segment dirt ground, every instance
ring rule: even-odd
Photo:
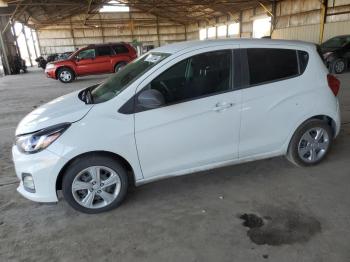
[[[88,215],[76,212],[63,200],[55,204],[38,204],[25,199],[16,192],[17,183],[11,158],[10,149],[14,140],[14,131],[19,120],[36,107],[56,97],[99,82],[107,75],[82,78],[68,85],[46,78],[41,70],[32,70],[27,74],[0,78],[0,261],[187,261],[256,261],[341,262],[350,261],[350,200],[349,196],[350,174],[350,73],[341,75],[342,89],[339,96],[342,104],[342,130],[325,162],[311,168],[296,168],[282,157],[233,166],[165,180],[142,186],[129,193],[126,201],[121,207],[110,212],[97,215]],[[242,216],[253,220],[246,222],[239,217],[246,213],[258,216]]]

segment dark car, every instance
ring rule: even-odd
[[[343,73],[346,69],[350,67],[350,35],[344,35],[338,36],[332,38],[321,44],[320,49],[321,52],[327,66],[329,68],[330,72],[338,74]]]

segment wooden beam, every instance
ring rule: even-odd
[[[26,47],[28,54],[31,67],[33,67],[32,58],[29,48],[28,44],[27,40],[28,41],[25,31],[24,25],[22,23],[22,32],[24,36]]]
[[[160,39],[159,28],[158,15],[156,18],[156,26],[157,34],[158,46],[160,46]]]
[[[327,9],[328,4],[328,0],[321,0],[321,5],[320,22],[320,28],[319,39],[319,43],[320,45],[323,41],[324,33],[324,25],[326,21]]]
[[[88,18],[91,6],[92,0],[87,0],[88,2],[87,13],[86,11],[85,19],[83,24],[85,25]]]
[[[38,56],[36,48],[35,41],[33,35],[32,29],[30,29],[31,36],[34,50],[36,58],[38,57]]]
[[[241,39],[242,37],[242,29],[243,25],[242,27],[243,21],[243,13],[244,12],[240,11],[239,18],[239,35]]]
[[[70,19],[70,31],[73,43],[74,50],[75,48],[76,50],[76,45],[74,32],[72,24],[72,20],[70,16],[69,21]]]
[[[258,1],[259,4],[266,12],[267,13],[272,17],[274,16],[272,12],[260,1]]]
[[[6,47],[5,42],[3,38],[3,34],[0,30],[0,43],[3,56],[4,60],[5,71],[5,75],[7,73],[9,75],[11,74],[11,70],[9,61],[8,57],[8,53],[7,46]]]

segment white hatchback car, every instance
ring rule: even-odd
[[[16,130],[16,143],[13,147],[13,157],[17,175],[21,182],[17,190],[28,199],[40,202],[58,202],[57,191],[62,189],[65,199],[74,208],[85,213],[97,213],[117,207],[123,200],[130,184],[138,185],[166,177],[175,176],[242,162],[284,155],[295,164],[305,166],[317,164],[325,157],[340,129],[340,115],[337,95],[341,82],[329,74],[318,53],[315,45],[296,41],[252,40],[222,40],[218,41],[197,41],[177,43],[155,49],[131,63],[103,83],[58,98],[38,108],[23,119]]]

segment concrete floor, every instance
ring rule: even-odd
[[[34,108],[58,96],[103,80],[107,76],[97,76],[82,78],[68,86],[45,77],[41,71],[33,70],[27,74],[0,78],[0,261],[183,261],[294,261],[341,262],[350,261],[350,200],[349,196],[350,172],[350,73],[341,75],[342,85],[340,96],[344,124],[328,158],[320,165],[310,168],[296,168],[283,158],[278,158],[249,163],[161,181],[140,187],[129,193],[126,202],[119,208],[110,212],[97,215],[87,215],[73,211],[64,200],[52,205],[34,203],[22,198],[16,191],[17,183],[10,155],[10,149],[14,139],[15,126],[23,116]],[[247,212],[263,216],[265,223],[277,222],[275,233],[288,224],[287,237],[291,242],[258,245],[251,241],[239,215]]]

